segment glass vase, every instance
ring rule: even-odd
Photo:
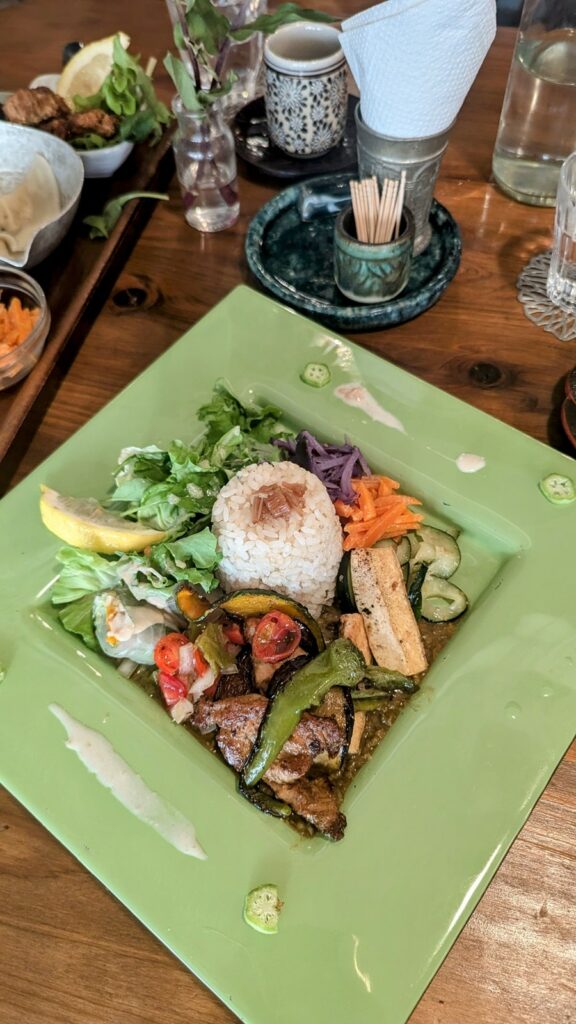
[[[224,229],[234,224],[239,216],[236,157],[233,135],[225,120],[221,106],[217,101],[200,114],[189,111],[183,106],[181,99],[178,95],[171,104],[178,123],[172,144],[175,157],[177,174],[183,199],[186,220],[193,227],[203,232],[212,232]]]
[[[212,65],[220,78],[224,78],[227,73],[231,71],[235,74],[236,78],[229,93],[222,100],[222,108],[227,119],[231,119],[240,108],[244,106],[263,90],[261,76],[264,38],[262,33],[255,33],[245,42],[226,43],[218,55],[211,58]],[[267,12],[267,0],[213,0],[214,7],[227,17],[233,29],[240,28]],[[184,8],[183,0],[165,0],[173,26],[180,22]],[[192,72],[189,56],[185,50],[179,50],[179,55],[190,72]],[[203,74],[202,87],[208,88],[210,83]]]

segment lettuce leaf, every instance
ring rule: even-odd
[[[64,629],[73,634],[78,635],[89,649],[96,651],[100,649],[94,629],[93,618],[93,612],[94,594],[88,594],[63,607],[58,614],[58,618]]]
[[[151,80],[139,63],[139,59],[134,57],[125,50],[118,35],[114,37],[113,50],[113,64],[99,91],[87,97],[79,95],[74,97],[74,107],[78,112],[99,108],[114,114],[120,118],[120,131],[108,144],[113,144],[121,139],[136,142],[141,142],[148,138],[153,143],[158,141],[162,134],[163,127],[170,122],[171,116],[166,106],[158,98]],[[76,139],[74,144],[79,145]]]
[[[118,581],[118,560],[109,559],[94,552],[64,546],[57,554],[57,558],[61,565],[60,574],[51,591],[51,597],[52,603],[57,605],[72,602],[88,594],[93,594],[103,589],[114,587]]]

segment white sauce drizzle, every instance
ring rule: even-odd
[[[135,816],[152,827],[168,842],[183,854],[204,860],[208,857],[197,841],[195,831],[191,823],[177,810],[151,790],[137,773],[133,771],[105,737],[74,719],[59,704],[50,704],[49,709],[64,727],[68,736],[66,746],[74,752],[85,766],[105,788],[109,789],[114,797]]]
[[[359,383],[341,384],[334,389],[335,396],[346,404],[360,409],[373,420],[404,433],[406,432],[402,423],[392,414],[383,408],[364,386]]]
[[[464,473],[474,473],[483,469],[486,465],[486,460],[483,456],[470,453],[461,453],[455,461],[458,469]]]

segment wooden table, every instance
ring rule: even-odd
[[[563,378],[576,361],[576,346],[557,341],[527,320],[516,297],[516,277],[531,255],[545,248],[551,232],[552,212],[516,204],[501,195],[490,181],[490,159],[513,43],[513,31],[502,29],[455,126],[436,192],[460,224],[465,249],[459,274],[436,306],[420,318],[390,331],[354,336],[357,341],[395,363],[543,441],[568,451],[558,420]],[[0,794],[0,1024],[185,1024],[223,1024],[237,1019],[183,967],[7,793]],[[472,917],[410,1019],[410,1024],[567,1024],[576,1020],[576,747],[572,745]],[[198,234],[185,223],[174,186],[172,203],[159,205],[81,346],[71,346],[58,366],[44,408],[41,403],[35,425],[19,438],[0,471],[2,487],[16,483],[78,428],[234,286],[249,279],[242,249],[249,219],[276,190],[273,183],[251,181],[243,171],[241,183],[241,217],[234,229],[212,236]],[[170,39],[163,3],[124,4],[121,26],[113,0],[62,5],[56,0],[27,0],[0,10],[0,88],[17,87],[37,72],[57,67],[62,42],[71,38],[92,39],[122,28],[132,36],[137,51],[162,55]],[[160,73],[159,88],[169,95],[167,79]],[[347,14],[362,5],[348,3]]]

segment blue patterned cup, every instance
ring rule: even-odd
[[[265,101],[269,137],[278,148],[293,157],[307,158],[321,156],[340,143],[344,135],[347,113],[346,63],[340,44],[340,33],[332,26],[311,22],[297,22],[282,27],[267,38],[264,51],[265,73]]]
[[[412,261],[414,237],[414,218],[408,209],[404,206],[398,239],[384,243],[371,243],[359,241],[356,236],[356,229],[352,207],[348,207],[337,218],[335,227],[334,248],[334,263],[335,281],[340,291],[353,302],[365,304],[386,302],[394,298],[402,292],[408,282]]]

